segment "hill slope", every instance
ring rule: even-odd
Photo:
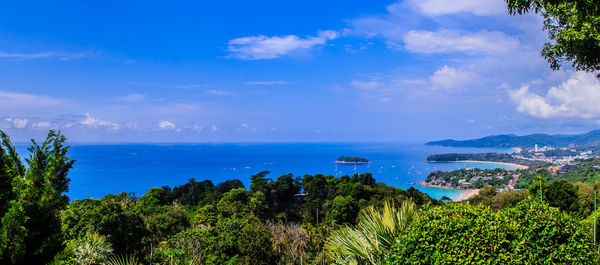
[[[465,140],[460,141],[451,139],[431,142],[427,143],[429,145],[436,145],[458,147],[481,147],[504,148],[510,148],[515,147],[528,148],[532,147],[536,144],[543,146],[566,147],[572,144],[578,146],[594,144],[600,142],[600,130],[595,130],[585,134],[575,135],[559,135],[535,134],[522,136],[510,135],[499,135],[489,136],[477,139]]]

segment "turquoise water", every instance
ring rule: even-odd
[[[72,158],[77,160],[69,176],[72,180],[69,193],[70,199],[80,199],[88,197],[98,198],[110,193],[133,192],[140,196],[152,187],[173,186],[186,183],[192,177],[198,180],[210,179],[216,184],[225,180],[237,178],[249,186],[249,176],[264,170],[271,171],[270,177],[274,179],[281,175],[291,173],[297,176],[320,173],[338,176],[369,172],[380,182],[406,189],[416,182],[423,180],[433,170],[451,170],[468,167],[485,168],[499,168],[513,169],[509,166],[488,164],[456,163],[429,163],[423,162],[428,155],[438,153],[454,153],[505,152],[509,150],[428,146],[421,143],[379,143],[263,143],[187,144],[73,144],[69,153]],[[341,155],[356,155],[366,157],[372,163],[360,165],[341,165],[332,162]],[[436,198],[447,196],[455,200],[461,195],[460,191],[447,190],[414,186]],[[22,156],[27,154],[25,145],[17,145],[19,152]]]

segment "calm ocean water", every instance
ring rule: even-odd
[[[270,177],[274,179],[281,175],[291,173],[298,176],[321,173],[339,176],[368,172],[372,173],[377,181],[402,188],[409,188],[411,184],[425,179],[429,172],[437,169],[450,170],[468,167],[487,168],[512,168],[502,165],[459,163],[425,163],[425,159],[429,154],[460,152],[460,153],[503,152],[508,150],[472,148],[454,148],[425,145],[421,143],[276,143],[202,144],[71,144],[70,157],[77,160],[70,174],[72,180],[69,193],[70,199],[98,198],[110,193],[133,192],[140,196],[150,188],[168,185],[172,187],[186,182],[192,177],[198,180],[210,179],[216,184],[229,179],[238,178],[249,187],[249,176],[264,170],[271,171]],[[339,165],[332,162],[341,155],[354,155],[363,156],[373,163],[361,165]],[[436,198],[447,196],[456,200],[462,192],[414,186]],[[16,145],[22,157],[27,156],[26,145]]]

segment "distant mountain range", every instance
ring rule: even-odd
[[[518,136],[513,134],[505,135],[499,135],[489,136],[477,139],[459,141],[450,139],[430,142],[426,145],[434,145],[458,147],[479,147],[502,148],[510,148],[514,147],[529,148],[534,147],[536,143],[540,147],[544,146],[567,147],[571,145],[580,146],[600,145],[600,130],[595,130],[584,134],[576,135],[559,135],[537,134]]]

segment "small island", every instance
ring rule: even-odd
[[[335,163],[342,164],[362,164],[369,163],[369,162],[366,158],[358,156],[340,156],[335,162],[334,160]]]

